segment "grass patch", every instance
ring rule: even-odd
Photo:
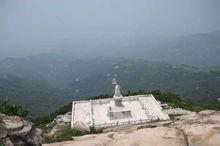
[[[44,135],[44,139],[46,143],[60,142],[64,141],[73,140],[73,138],[71,137],[78,136],[82,136],[88,134],[96,134],[104,132],[101,130],[103,129],[98,129],[97,131],[94,127],[90,127],[90,132],[84,132],[73,129],[71,129],[70,125],[65,125],[67,126],[61,126],[53,136],[47,136],[46,133],[47,132],[53,128],[49,127],[46,128],[48,129],[44,129],[45,131]]]
[[[43,133],[44,134],[45,134],[52,130],[53,128],[56,124],[55,121],[54,123],[47,125],[49,126],[45,126],[39,127],[42,129]]]
[[[70,140],[74,140],[71,138],[75,135],[75,131],[73,130],[69,127],[66,127],[56,133],[55,137],[52,139],[54,142],[58,142]]]

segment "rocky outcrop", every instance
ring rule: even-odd
[[[51,138],[57,135],[55,134],[57,133],[62,130],[63,130],[63,128],[70,125],[71,121],[71,116],[72,112],[69,112],[63,115],[59,115],[50,123],[48,123],[45,127],[47,130],[48,128],[48,131],[44,133],[44,137],[48,137],[45,139]]]
[[[71,116],[72,112],[69,112],[63,115],[59,115],[54,119],[54,123],[55,122],[59,124],[69,124],[71,121]]]
[[[169,115],[184,115],[195,114],[195,112],[188,111],[183,109],[177,108],[171,108],[163,110],[165,112]]]
[[[4,145],[12,146],[15,145],[32,145],[39,146],[42,144],[43,140],[41,134],[42,136],[42,132],[41,130],[34,127],[32,123],[21,118],[16,116],[9,116],[2,114],[0,114],[0,139]]]
[[[85,122],[77,121],[79,122],[74,123],[74,129],[78,131],[85,132],[90,132],[90,128],[88,124],[84,123]]]
[[[65,142],[48,144],[43,144],[46,146],[95,146],[93,145],[100,146],[144,146],[148,145],[153,146],[155,145],[160,146],[220,146],[220,111],[203,111],[199,113],[190,112],[179,109],[176,109],[168,113],[175,115],[182,115],[175,118],[174,117],[174,121],[160,122],[142,125],[136,125],[123,127],[119,127],[105,130],[106,132],[102,134],[92,135],[87,135],[79,137],[73,137],[75,141],[69,141]]]
[[[220,138],[219,140],[220,134],[220,112],[214,111],[203,111],[196,114],[192,114],[186,115],[179,117],[179,120],[173,123],[172,126],[173,127],[174,127],[182,132],[185,138],[185,140],[188,146],[219,146],[220,144]]]
[[[6,128],[1,124],[0,125],[0,139],[6,138],[8,133]]]

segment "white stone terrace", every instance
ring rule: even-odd
[[[150,122],[154,120],[168,120],[169,116],[165,113],[163,112],[161,107],[160,105],[153,96],[154,95],[148,94],[150,95],[143,95],[131,96],[123,97],[123,103],[124,107],[130,109],[132,117],[123,119],[112,120],[111,121],[107,115],[107,108],[108,106],[113,104],[114,101],[113,98],[105,99],[91,100],[81,101],[77,101],[73,102],[72,111],[72,117],[71,126],[73,129],[75,123],[79,121],[80,121],[89,125],[89,126],[100,127],[110,127],[120,125],[132,124],[145,123]]]

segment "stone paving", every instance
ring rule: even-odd
[[[114,104],[114,102],[113,98],[105,99],[91,100],[83,101],[79,101],[73,102],[72,115],[72,119],[71,124],[72,128],[74,127],[74,123],[79,122],[79,121],[88,124],[89,126],[102,127],[108,127],[120,125],[133,124],[144,123],[149,122],[153,120],[169,120],[169,116],[165,113],[163,112],[161,107],[158,101],[157,102],[153,96],[154,95],[148,94],[150,95],[143,95],[131,96],[123,97],[123,102],[124,108],[132,110],[131,111],[131,113],[132,117],[119,119],[115,120],[110,120],[109,116],[106,114],[108,114],[107,109],[109,106]]]

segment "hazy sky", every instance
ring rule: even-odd
[[[172,37],[185,35],[189,34],[209,32],[213,31],[220,30],[220,0],[0,0],[0,57],[12,56],[15,54],[28,54],[31,52],[44,52],[42,51],[61,47],[78,45],[91,42],[113,42],[118,40],[148,37],[156,37],[160,36],[165,37]]]

